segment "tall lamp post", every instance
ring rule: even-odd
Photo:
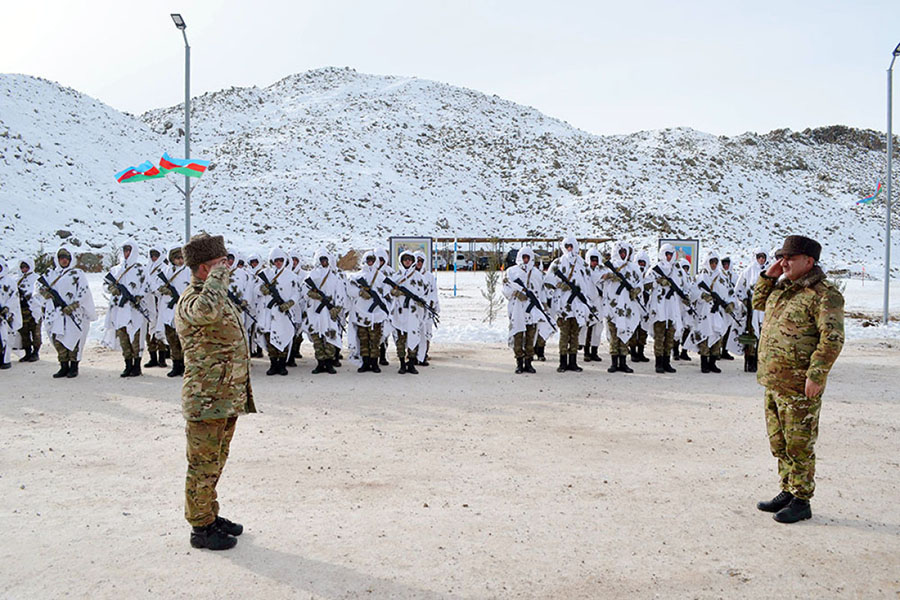
[[[885,263],[883,313],[883,323],[886,327],[889,322],[889,302],[891,247],[891,214],[892,192],[892,165],[893,145],[892,122],[892,70],[895,60],[900,54],[900,43],[893,50],[891,63],[887,71],[887,191],[885,206],[886,212],[885,237]]]
[[[175,25],[183,34],[185,46],[185,95],[184,108],[185,112],[184,119],[185,155],[186,160],[190,158],[190,48],[186,36],[186,23],[180,14],[170,14]],[[190,206],[191,184],[189,176],[185,175],[184,191],[185,203],[185,243],[189,242],[191,229],[190,218]]]

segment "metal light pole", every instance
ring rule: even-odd
[[[185,158],[187,161],[190,157],[190,48],[186,36],[186,24],[180,14],[171,14],[171,17],[176,26],[183,34],[185,46],[185,95],[184,108],[185,112],[184,121],[185,151]],[[185,243],[189,242],[191,229],[190,218],[190,204],[191,186],[190,177],[185,175],[184,191],[185,203]]]
[[[887,71],[887,184],[885,208],[886,213],[885,236],[885,264],[883,318],[883,323],[886,327],[889,322],[889,302],[891,247],[891,214],[892,192],[892,165],[893,145],[892,122],[892,70],[894,62],[900,54],[900,44],[898,44],[893,51],[890,65]]]

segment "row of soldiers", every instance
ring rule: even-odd
[[[603,254],[596,246],[581,254],[578,241],[572,236],[560,242],[560,255],[544,272],[536,263],[534,250],[525,246],[518,251],[515,265],[504,273],[503,292],[508,301],[509,341],[516,359],[516,373],[534,373],[533,360],[544,361],[546,340],[555,333],[559,334],[559,372],[582,372],[577,360],[579,350],[584,349],[584,362],[603,361],[598,352],[605,329],[612,363],[607,372],[633,373],[627,361],[629,354],[633,362],[649,362],[643,351],[652,332],[656,373],[676,373],[671,360],[691,360],[686,350],[699,351],[702,373],[721,373],[717,361],[734,359],[728,351],[745,355],[745,370],[755,372],[757,342],[764,313],[751,309],[752,288],[767,265],[770,253],[757,249],[752,263],[735,280],[729,257],[709,252],[696,277],[691,276],[691,263],[684,257],[679,258],[672,244],[661,244],[656,263],[651,267],[647,251],[635,253],[631,244],[623,241],[615,244],[610,254]]]
[[[399,374],[418,374],[417,365],[428,366],[430,341],[440,313],[436,281],[422,252],[401,251],[397,269],[391,268],[387,249],[372,250],[363,254],[361,271],[352,277],[339,268],[333,256],[323,248],[314,255],[314,268],[308,272],[301,267],[301,253],[273,248],[264,264],[258,255],[229,252],[227,262],[231,275],[229,299],[242,311],[248,342],[254,355],[260,357],[265,347],[271,364],[266,375],[288,375],[287,366],[295,367],[304,335],[312,340],[317,364],[312,373],[337,373],[344,341],[359,372],[378,372],[388,363],[386,353],[388,341],[393,338],[400,364]],[[192,279],[179,245],[167,250],[151,246],[144,261],[133,239],[120,244],[120,261],[103,279],[110,300],[103,327],[103,345],[121,351],[125,364],[121,377],[141,376],[143,349],[147,349],[150,358],[142,367],[168,367],[167,358],[172,360],[170,378],[184,374],[183,352],[175,324],[175,307]],[[52,268],[44,277],[34,272],[34,263],[26,258],[20,261],[21,278],[8,277],[6,265],[0,260],[0,368],[9,368],[12,349],[24,350],[23,363],[39,360],[42,324],[57,350],[60,367],[54,378],[75,378],[91,324],[98,317],[85,274],[73,265],[73,252],[64,245],[52,257]]]

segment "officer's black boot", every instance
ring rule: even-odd
[[[516,358],[516,363],[517,365],[515,371],[516,374],[522,374],[524,371],[523,364],[524,362],[522,358]]]
[[[120,377],[129,377],[133,367],[132,366],[133,361],[130,359],[125,359],[125,368],[121,374],[120,372]]]
[[[619,369],[619,360],[617,355],[611,355],[611,364],[609,368],[608,366],[607,373],[616,373]]]
[[[716,364],[718,358],[714,356],[708,356],[708,367],[710,372],[715,373],[721,373],[721,369],[718,368]]]
[[[184,374],[184,364],[183,360],[172,360],[172,369],[167,373],[167,377],[175,377],[180,376]]]
[[[57,372],[52,375],[53,378],[62,378],[67,377],[70,367],[70,363],[67,361],[60,361],[60,368]]]
[[[666,372],[663,366],[664,357],[660,356],[655,356],[655,372],[661,374]]]
[[[524,361],[524,370],[526,373],[530,373],[532,374],[536,373],[536,372],[532,365],[532,359],[530,358],[525,358]]]
[[[380,359],[374,357],[370,358],[370,368],[371,372],[376,373],[381,373],[381,370],[379,366],[379,360]]]
[[[325,372],[324,363],[324,361],[322,360],[317,359],[317,364],[315,368],[310,372],[313,374],[319,374]]]
[[[400,359],[400,367],[398,371],[399,374],[405,374],[407,373],[407,369],[406,362],[402,359]]]
[[[783,523],[794,523],[803,520],[810,519],[812,515],[809,501],[793,497],[788,505],[773,515],[774,520]]]
[[[286,367],[287,358],[283,356],[276,361],[277,370],[277,374],[283,376],[288,375],[288,371]]]
[[[535,348],[535,352],[537,357],[540,362],[544,362],[546,361],[545,352],[545,346],[536,346]]]
[[[324,370],[329,374],[336,374],[335,366],[339,366],[337,359],[327,359],[323,362]]]
[[[158,360],[158,366],[162,368],[166,368],[168,366],[166,360],[166,359],[170,357],[170,350],[159,351]]]
[[[619,371],[626,373],[634,373],[633,369],[629,367],[626,361],[626,356],[622,354],[619,358],[620,362],[619,367]]]
[[[417,359],[414,357],[410,357],[407,362],[407,372],[411,374],[419,374],[415,367],[417,363]]]
[[[26,352],[24,356],[20,358],[18,362],[32,362],[30,361],[32,354],[32,348],[31,346],[27,346],[24,348]]]
[[[670,357],[666,355],[662,357],[663,368],[666,373],[673,373],[677,372],[676,369],[671,366]]]
[[[766,501],[761,501],[757,503],[758,510],[766,512],[776,513],[788,505],[794,497],[792,494],[786,491],[781,491],[779,494],[770,500]]]
[[[581,372],[584,370],[577,364],[577,359],[578,353],[568,354],[568,371]]]
[[[386,348],[387,350],[386,344],[381,344],[380,351],[379,362],[381,366],[389,366],[389,363],[386,357]]]
[[[591,349],[590,357],[592,361],[596,362],[600,362],[602,361],[602,357],[600,357],[598,353],[599,347],[597,346],[592,346]]]
[[[148,351],[150,358],[148,362],[143,365],[146,368],[156,367],[159,366],[158,357],[159,352],[155,351]]]
[[[557,372],[562,373],[568,370],[568,356],[565,354],[560,354],[560,364],[558,368],[557,367]]]
[[[225,533],[232,536],[240,536],[243,531],[243,527],[241,524],[233,522],[223,517],[217,516],[214,522],[219,529]]]
[[[136,377],[142,375],[140,356],[132,360],[132,368],[127,377]]]
[[[190,538],[190,543],[193,548],[203,548],[211,550],[226,550],[235,546],[237,542],[236,538],[229,535],[220,529],[216,522],[214,522],[204,527],[193,527]]]
[[[276,365],[277,359],[270,357],[270,368],[266,371],[266,375],[269,376],[276,375],[277,371]],[[316,372],[315,370],[314,373]]]
[[[370,363],[370,359],[367,357],[362,357],[362,366],[357,369],[358,374],[359,373],[369,372],[373,370],[372,369]]]
[[[701,373],[710,373],[709,364],[709,356],[700,355],[701,369]]]

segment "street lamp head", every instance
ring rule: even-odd
[[[186,29],[186,24],[181,15],[176,13],[172,13],[171,17],[174,23],[179,30],[183,30]]]
[[[898,44],[896,48],[895,48],[893,52],[893,56],[896,57],[900,56],[900,44]]]

